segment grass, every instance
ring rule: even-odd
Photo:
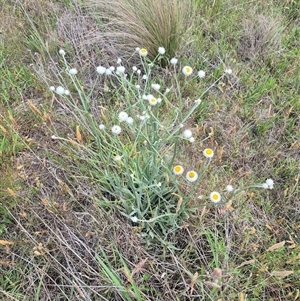
[[[227,68],[234,70],[232,76],[224,78],[203,97],[200,110],[187,122],[197,139],[197,144],[187,144],[183,158],[192,166],[200,165],[201,151],[206,147],[212,148],[215,154],[199,194],[204,195],[212,190],[220,190],[228,184],[238,187],[254,183],[263,183],[268,177],[275,180],[274,190],[260,190],[253,188],[235,195],[225,206],[198,206],[206,204],[202,198],[192,198],[188,205],[194,208],[163,240],[153,239],[148,243],[139,224],[132,223],[119,213],[117,203],[107,201],[98,181],[89,172],[99,175],[105,163],[88,165],[85,157],[75,155],[73,149],[95,147],[93,134],[83,126],[72,108],[48,90],[51,79],[57,86],[63,62],[57,53],[60,47],[66,49],[68,63],[79,70],[77,77],[82,86],[90,87],[96,75],[95,66],[103,63],[115,65],[118,57],[124,58],[114,43],[108,47],[113,58],[109,58],[101,43],[91,45],[84,38],[96,28],[104,29],[101,18],[73,1],[56,2],[28,1],[22,7],[13,2],[0,0],[0,29],[1,33],[0,56],[0,164],[1,179],[0,190],[0,299],[7,300],[249,300],[299,300],[299,250],[300,235],[299,202],[299,87],[299,4],[295,1],[259,1],[253,2],[219,1],[195,1],[196,20],[192,28],[193,41],[189,48],[182,45],[181,63],[206,72],[206,77],[200,82],[189,82],[181,96],[188,102],[183,105],[175,98],[171,100],[185,112],[192,100]],[[122,89],[115,90],[117,83],[100,81],[90,97],[89,107],[98,120],[122,109]],[[154,76],[162,85],[167,79],[168,68]],[[53,134],[71,139],[73,146],[51,138]],[[166,122],[174,118],[174,110],[165,111]],[[160,46],[168,46],[154,43],[154,52]],[[124,55],[130,51],[126,42]],[[20,27],[28,35],[20,35]],[[4,31],[6,24],[11,24],[8,31]],[[209,136],[202,144],[198,141]],[[77,90],[72,86],[71,94]],[[90,167],[97,165],[98,171]],[[277,29],[274,36],[274,23]]]

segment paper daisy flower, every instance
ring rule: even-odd
[[[64,93],[64,94],[68,96],[69,94],[70,96],[70,91],[69,90],[65,90]]]
[[[266,181],[266,185],[267,184],[269,189],[273,189],[274,187],[274,181],[271,179],[267,179]]]
[[[224,72],[227,74],[230,75],[232,74],[232,69],[228,68],[227,70],[226,68]]]
[[[149,104],[153,106],[155,106],[158,102],[156,98],[154,96],[150,95],[148,97]]]
[[[72,75],[76,75],[78,72],[76,68],[72,68],[69,70],[69,74]]]
[[[198,179],[198,175],[197,172],[193,171],[188,171],[186,175],[186,179],[190,182],[194,182]]]
[[[207,148],[203,151],[203,155],[207,158],[212,158],[214,155],[214,153],[212,149],[208,148]]]
[[[158,84],[151,84],[151,87],[155,90],[157,91],[162,87]]]
[[[66,54],[64,50],[62,49],[60,49],[59,52],[60,55],[64,56]]]
[[[183,133],[183,137],[187,139],[191,138],[192,136],[192,131],[188,129],[186,129]]]
[[[104,130],[105,129],[105,125],[104,124],[100,124],[99,127],[100,130]]]
[[[165,54],[166,51],[164,47],[159,47],[158,49],[158,53],[162,55]]]
[[[214,203],[219,203],[221,201],[221,197],[220,193],[219,193],[215,191],[214,191],[210,193],[210,200]]]
[[[59,95],[63,95],[65,93],[65,89],[61,86],[58,86],[55,91],[57,91],[55,92]]]
[[[49,87],[50,91],[55,91],[55,87],[53,86],[51,86]]]
[[[128,114],[125,112],[123,111],[119,113],[118,117],[120,122],[126,121],[128,117]]]
[[[178,61],[178,59],[176,58],[172,58],[170,61],[171,64],[176,65]]]
[[[205,71],[201,70],[199,71],[198,72],[198,77],[200,78],[204,78],[206,74]]]
[[[147,49],[143,48],[139,50],[139,54],[144,57],[146,57],[148,53]]]
[[[113,134],[118,135],[120,134],[122,130],[120,126],[116,125],[114,125],[111,130]]]
[[[96,69],[97,73],[101,74],[101,75],[105,73],[106,72],[106,68],[102,66],[98,66]]]
[[[232,192],[234,189],[232,185],[227,185],[226,188],[227,192]]]
[[[116,73],[119,75],[124,73],[125,71],[125,67],[123,66],[118,66],[116,69]]]
[[[192,74],[193,70],[190,66],[187,66],[183,67],[182,71],[184,75],[189,76]]]
[[[194,137],[190,137],[189,140],[189,142],[194,143],[195,142],[195,138]]]
[[[126,120],[127,123],[131,125],[134,123],[134,119],[132,117],[128,117]]]
[[[183,174],[184,170],[182,166],[180,165],[176,165],[175,167],[174,165],[173,171],[175,175],[179,175]]]

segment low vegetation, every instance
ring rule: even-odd
[[[300,136],[299,117],[300,113],[299,92],[300,7],[297,1],[159,1],[139,1],[138,7],[135,0],[99,1],[0,1],[0,171],[2,176],[0,186],[0,300],[294,300],[298,300],[300,292],[299,270],[300,233],[299,178]]]

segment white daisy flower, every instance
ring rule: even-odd
[[[267,184],[269,189],[273,189],[274,185],[274,181],[271,179],[267,179],[266,181],[266,185]]]
[[[193,70],[190,66],[187,66],[183,67],[182,71],[184,75],[189,76],[192,74]]]
[[[178,59],[174,57],[174,59],[173,57],[170,61],[171,64],[176,65],[178,61]]]
[[[194,182],[198,179],[198,175],[197,172],[193,171],[188,171],[186,175],[186,179],[190,182]]]
[[[128,117],[128,114],[125,112],[123,111],[119,113],[118,117],[120,122],[126,121]]]
[[[50,91],[55,91],[55,87],[53,86],[51,86],[49,87]]]
[[[105,125],[104,124],[100,124],[99,127],[100,131],[101,130],[105,129]]]
[[[226,188],[227,192],[232,192],[234,189],[232,185],[227,185]]]
[[[69,74],[72,75],[76,75],[78,72],[76,68],[72,68],[69,70]]]
[[[121,58],[118,58],[117,60],[117,64],[121,64],[122,61]]]
[[[111,130],[113,134],[118,135],[120,134],[122,130],[120,126],[116,125],[114,125]]]
[[[124,74],[125,70],[125,67],[123,66],[119,66],[116,68],[116,72],[118,75],[123,74]]]
[[[56,93],[59,95],[63,95],[65,93],[65,89],[61,86],[58,86],[56,89]]]
[[[184,168],[180,165],[176,165],[175,167],[174,165],[173,172],[175,175],[179,175],[183,174],[184,170]]]
[[[203,155],[207,158],[212,158],[214,155],[214,153],[212,149],[208,148],[207,148],[203,151]]]
[[[214,191],[210,193],[210,200],[214,203],[219,203],[221,201],[221,197],[220,193],[219,193],[215,191]]]
[[[101,75],[105,73],[106,72],[106,68],[102,66],[98,66],[96,69],[97,73],[101,74]]]
[[[187,139],[191,138],[192,136],[192,131],[188,129],[186,129],[183,133],[183,137]]]
[[[128,117],[126,120],[127,123],[131,125],[134,123],[134,119],[132,117]]]
[[[158,84],[151,84],[151,87],[155,90],[157,91],[162,87]]]
[[[115,72],[115,67],[114,66],[110,66],[109,69],[109,70],[113,72],[114,70]]]
[[[231,75],[233,71],[231,70],[233,69],[228,68],[229,69],[225,69],[224,73],[225,71],[226,74]]]
[[[139,54],[144,57],[146,57],[148,53],[147,49],[143,48],[139,50]]]
[[[190,141],[188,142],[194,143],[195,142],[195,138],[194,137],[190,137],[188,140]]]
[[[69,90],[65,90],[64,93],[64,94],[68,96],[69,94],[70,96],[70,91]]]
[[[158,53],[162,55],[165,54],[166,51],[164,47],[159,47],[158,49]]]
[[[132,67],[133,72],[135,72],[139,69],[135,66]]]
[[[139,52],[140,50],[139,46],[138,48],[137,46],[135,49],[136,52]]]
[[[148,78],[148,76],[147,75],[143,75],[142,78],[142,79],[147,80]]]
[[[60,55],[64,56],[66,53],[63,49],[60,49],[59,52]]]
[[[148,97],[149,104],[153,106],[155,106],[158,102],[156,98],[154,96],[150,95]]]
[[[130,218],[133,223],[137,223],[139,221],[137,217],[135,216],[133,216]]]
[[[201,70],[199,71],[198,72],[198,77],[200,78],[204,78],[206,74],[205,71]]]

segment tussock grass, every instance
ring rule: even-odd
[[[107,44],[119,50],[122,57],[130,55],[131,51],[137,47],[143,47],[148,50],[150,59],[154,59],[157,53],[158,47],[164,47],[169,58],[179,55],[189,47],[192,39],[192,28],[195,19],[194,6],[193,1],[177,0],[168,1],[156,0],[149,1],[125,0],[119,0],[114,2],[98,0],[87,1],[87,2],[101,22],[100,29],[93,40],[87,42],[93,42],[104,39]]]

